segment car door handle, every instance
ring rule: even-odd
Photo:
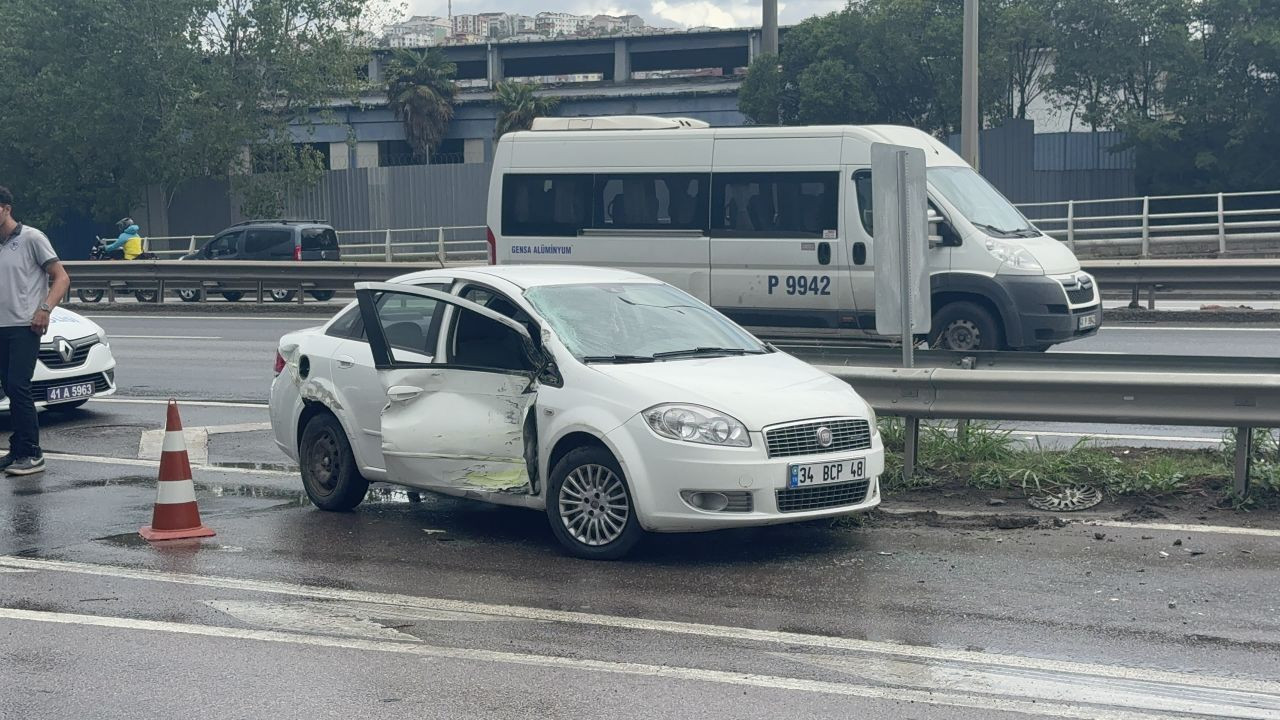
[[[393,386],[387,390],[387,396],[393,402],[404,402],[415,398],[424,392],[422,388],[411,386]]]
[[[353,367],[355,362],[353,357],[347,356],[337,356],[335,359],[339,368],[348,369]]]

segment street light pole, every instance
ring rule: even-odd
[[[778,5],[777,0],[763,0],[763,11],[761,41],[761,54],[777,55],[779,50],[778,27]]]
[[[963,21],[962,82],[961,154],[964,160],[976,169],[979,167],[979,137],[980,127],[977,92],[978,78],[978,0],[964,0]]]

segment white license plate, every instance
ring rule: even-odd
[[[1089,315],[1080,317],[1078,323],[1078,328],[1082,330],[1096,327],[1098,322],[1098,316],[1094,313]]]
[[[865,457],[835,462],[790,465],[789,470],[788,487],[792,488],[865,479],[866,473]]]
[[[75,401],[92,397],[95,391],[95,386],[93,382],[85,382],[71,385],[59,386],[48,388],[46,399],[48,403],[55,403]]]

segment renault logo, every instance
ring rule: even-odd
[[[68,363],[72,361],[74,354],[74,347],[68,341],[61,337],[57,337],[54,341],[55,350],[64,363]]]
[[[827,427],[823,426],[818,428],[816,431],[816,439],[819,446],[824,448],[831,447],[833,440],[833,436],[831,430]]]

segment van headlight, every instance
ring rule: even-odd
[[[648,425],[658,435],[670,439],[696,443],[732,447],[750,447],[751,443],[748,431],[743,424],[734,418],[702,406],[681,404],[663,404],[648,409],[642,413]]]
[[[996,239],[988,239],[985,244],[988,251],[1003,264],[998,272],[1002,273],[1023,274],[1038,274],[1043,273],[1043,269],[1032,253],[1020,245]]]

